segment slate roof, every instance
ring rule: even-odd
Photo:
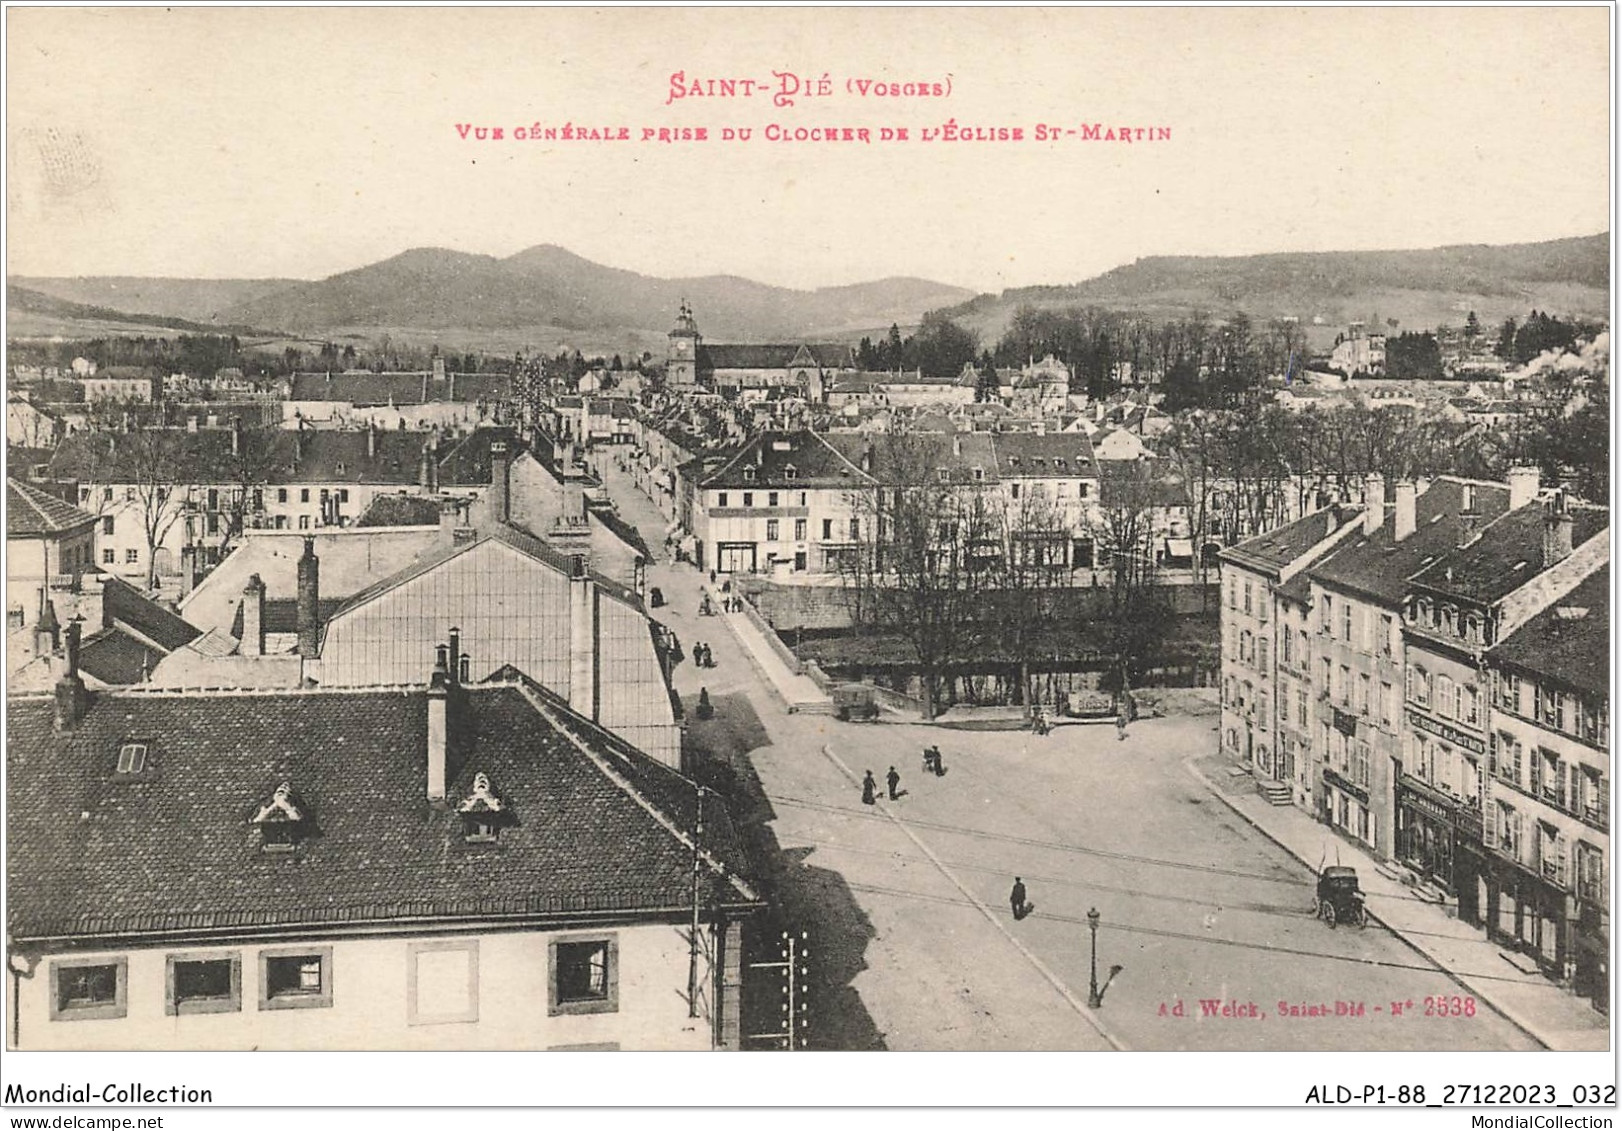
[[[1042,435],[1027,433],[1011,433],[994,435],[992,442],[998,462],[999,474],[1006,478],[1097,478],[1100,473],[1089,437],[1083,433],[1058,433]]]
[[[938,483],[940,470],[947,470],[946,483],[953,485],[997,483],[997,459],[992,436],[984,433],[959,433],[945,434],[913,432],[899,435],[842,433],[825,436],[826,443],[838,449],[859,470],[864,455],[870,458],[871,479],[888,484],[908,484],[916,482],[921,471],[932,483]],[[978,467],[982,478],[975,479],[973,473]]]
[[[366,431],[276,430],[269,438],[270,450],[264,455],[262,481],[268,485],[344,483],[416,485],[422,449],[431,437],[425,432],[376,431],[374,455],[369,456]],[[51,464],[51,474],[88,483],[113,484],[140,481],[136,473],[120,465],[129,448],[116,433],[98,432],[71,435],[61,443]],[[172,430],[167,434],[177,447],[177,461],[186,472],[180,477],[198,483],[234,482],[241,466],[231,455],[231,431],[224,429],[192,431]]]
[[[530,684],[467,688],[449,780],[450,807],[437,809],[426,801],[427,697],[424,689],[208,694],[136,692],[94,694],[87,714],[72,731],[54,732],[49,697],[12,698],[8,704],[8,930],[20,939],[139,935],[253,926],[334,928],[404,919],[468,924],[528,915],[566,921],[604,912],[673,918],[692,904],[693,853],[689,839],[694,786],[596,729]],[[757,907],[747,859],[721,805],[706,805],[701,897],[707,906]],[[294,854],[264,854],[249,819],[284,781],[315,827]],[[482,771],[516,818],[494,845],[466,845],[454,806]],[[147,771],[137,780],[113,780],[119,745],[132,739],[148,743]]]
[[[96,516],[77,507],[28,483],[8,477],[6,503],[6,532],[8,538],[44,538],[80,530],[97,522]]]
[[[1283,526],[1224,550],[1221,556],[1244,566],[1276,575],[1340,528],[1344,522],[1358,518],[1354,509],[1332,506],[1305,516]]]
[[[1159,472],[1152,461],[1135,460],[1131,461],[1106,461],[1100,465],[1100,502],[1107,508],[1140,506],[1159,507],[1187,506],[1189,501],[1184,482],[1172,474]]]
[[[1543,548],[1545,513],[1542,503],[1534,502],[1503,515],[1480,530],[1480,537],[1466,546],[1446,554],[1413,577],[1413,585],[1487,605],[1505,597],[1544,571]],[[1576,548],[1606,530],[1609,524],[1608,508],[1574,505],[1569,508],[1573,523],[1572,545]]]
[[[1610,568],[1606,565],[1587,578],[1571,592],[1523,625],[1486,653],[1489,660],[1510,664],[1531,673],[1550,677],[1584,693],[1608,697],[1610,693],[1609,644]],[[1570,615],[1569,610],[1587,609],[1580,617]]]
[[[116,577],[106,576],[103,583],[102,602],[104,622],[120,621],[167,652],[186,645],[202,634],[201,630]]]
[[[1329,587],[1352,591],[1394,608],[1400,605],[1408,590],[1410,578],[1457,547],[1465,481],[1447,476],[1436,480],[1415,500],[1416,530],[1400,542],[1393,539],[1395,518],[1391,507],[1383,524],[1373,536],[1355,534],[1309,571],[1313,579]],[[1509,488],[1500,484],[1472,483],[1478,524],[1484,525],[1504,514],[1508,508]]]

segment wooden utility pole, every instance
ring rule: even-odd
[[[698,994],[699,990],[702,842],[704,833],[703,814],[705,787],[699,785],[697,789],[697,806],[692,858],[692,910],[690,944],[690,964],[688,990],[690,1019],[700,1017]]]

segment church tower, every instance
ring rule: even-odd
[[[697,359],[701,338],[689,304],[683,299],[679,311],[676,326],[669,333],[669,348],[667,362],[667,384],[674,388],[693,388],[697,382]]]

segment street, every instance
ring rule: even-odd
[[[715,669],[679,664],[674,681],[691,714],[703,686],[717,709],[715,719],[690,724],[691,746],[729,765],[752,798],[738,821],[756,825],[784,922],[809,934],[813,1043],[824,1048],[918,1050],[1503,1050],[1537,1045],[1384,927],[1330,929],[1313,915],[1313,874],[1225,807],[1184,764],[1215,749],[1215,716],[1191,715],[1136,721],[1123,742],[1112,725],[1066,725],[1041,738],[1024,731],[961,731],[923,725],[842,723],[824,715],[786,714],[721,619],[697,615],[704,576],[661,559],[647,574],[671,604],[652,613],[676,631],[689,658],[697,641],[712,646]],[[667,523],[609,454],[598,459],[620,511],[658,548]],[[1088,910],[1098,909],[1097,974],[1103,1006],[1088,1008],[1091,953]],[[1021,876],[1035,911],[1016,922],[1010,912],[1009,890]],[[939,744],[947,772],[942,778],[923,773],[921,750]],[[881,785],[876,806],[862,804],[860,778],[870,769]],[[887,800],[883,782],[891,765],[901,776],[899,800]],[[1334,837],[1325,831],[1326,860],[1335,862]]]

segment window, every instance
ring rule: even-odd
[[[1331,697],[1333,692],[1332,666],[1329,658],[1322,658],[1321,666],[1320,693],[1326,697]]]
[[[1393,720],[1391,703],[1393,688],[1390,683],[1382,681],[1379,692],[1379,717],[1382,723],[1388,727],[1393,724]]]
[[[241,968],[240,955],[234,952],[226,954],[169,955],[167,961],[166,990],[166,1014],[171,1016],[198,1013],[235,1012],[241,1009]]]
[[[1358,709],[1364,715],[1369,715],[1371,708],[1371,677],[1365,673],[1359,675],[1358,700]]]
[[[1342,639],[1346,642],[1351,642],[1353,638],[1353,610],[1350,602],[1342,604],[1341,615]]]
[[[288,490],[285,488],[279,488],[277,491],[277,502],[286,504],[288,501]]]
[[[779,492],[768,492],[768,506],[773,507],[777,507],[779,504]]]
[[[1280,662],[1287,667],[1291,665],[1293,660],[1292,653],[1292,636],[1287,630],[1281,634]]]
[[[768,519],[766,523],[766,539],[773,542],[779,538],[779,531],[780,527],[779,520],[775,519]]]
[[[807,536],[807,520],[802,518],[795,520],[794,529],[794,539],[797,541],[804,541]]]
[[[345,489],[339,489],[336,494],[338,504],[347,504],[349,501],[349,491],[346,487]]]
[[[139,563],[139,551],[134,548],[128,548],[125,554],[125,564],[133,565]]]
[[[618,970],[617,935],[566,936],[549,943],[549,1015],[615,1012],[618,1007]]]
[[[330,947],[264,950],[259,953],[260,973],[259,1009],[263,1010],[282,1009],[322,1008],[332,1006],[332,951]]]
[[[478,944],[477,940],[450,942],[408,942],[407,989],[408,1025],[478,1022]]]
[[[219,492],[217,488],[207,488],[206,505],[206,510],[211,511],[218,511],[219,507]]]
[[[108,486],[103,489],[103,501],[108,502],[112,501],[114,497],[114,491],[112,487]]]
[[[1297,690],[1298,725],[1304,728],[1308,726],[1308,696],[1306,688],[1302,687]]]
[[[747,481],[755,481],[757,474],[755,467],[745,467],[743,470],[743,478]]]
[[[1371,766],[1370,747],[1366,742],[1359,741],[1355,744],[1351,769],[1351,775],[1354,783],[1366,788],[1370,783],[1370,770]]]
[[[728,499],[729,497],[727,492],[718,492],[717,501],[716,505],[723,508],[728,506]]]
[[[1435,708],[1436,712],[1444,717],[1453,718],[1456,714],[1456,703],[1455,686],[1449,677],[1439,675],[1436,679],[1436,699]]]
[[[1237,607],[1237,581],[1230,576],[1227,587],[1228,606],[1231,610]]]
[[[754,503],[754,496],[752,492],[744,492],[742,498],[742,505],[746,508],[753,507]]]
[[[1333,601],[1332,596],[1325,594],[1323,600],[1321,625],[1322,629],[1326,634],[1330,632],[1333,622]]]
[[[1253,612],[1253,589],[1252,582],[1248,579],[1244,582],[1243,589],[1243,604],[1244,612],[1248,615]]]
[[[1504,854],[1513,859],[1519,859],[1520,835],[1520,816],[1510,805],[1500,802],[1498,807],[1499,811],[1498,827],[1500,847]]]
[[[65,959],[52,962],[50,968],[50,1019],[55,1021],[125,1018],[127,1011],[127,958],[114,958]]]
[[[310,502],[310,488],[301,488],[299,501],[302,503],[306,503]]]
[[[860,536],[860,524],[858,518],[853,518],[849,520],[849,538],[853,541],[859,540]]]
[[[791,465],[786,465],[783,471],[784,480],[793,481],[797,479],[797,469]]]
[[[112,536],[115,532],[115,518],[112,516],[104,516],[102,523],[102,534],[105,536]]]
[[[833,537],[832,532],[833,520],[829,519],[822,519],[822,540],[827,541],[831,541]]]
[[[136,775],[142,773],[146,764],[148,749],[146,743],[125,743],[120,748],[115,773],[122,775]]]
[[[104,548],[102,552],[102,560],[103,564],[110,565],[115,564],[116,559],[116,555],[114,550],[110,548]]]
[[[807,506],[807,492],[799,492],[799,506],[803,507]]]
[[[1460,684],[1458,690],[1460,700],[1458,718],[1468,724],[1475,725],[1479,723],[1478,694],[1474,687]]]
[[[1380,652],[1382,656],[1389,658],[1393,655],[1393,643],[1394,627],[1393,618],[1389,615],[1381,615],[1381,629]]]
[[[1347,665],[1341,665],[1339,671],[1340,680],[1339,689],[1339,699],[1343,705],[1350,706],[1352,691],[1351,671]]]
[[[342,475],[346,473],[346,464],[343,460],[336,463],[336,472],[338,475]]]
[[[301,530],[308,530],[310,527],[310,515],[300,515],[298,518],[298,528]]]
[[[982,468],[976,467],[971,470],[972,479],[977,482],[983,481],[984,473]]]
[[[1257,642],[1258,656],[1258,666],[1265,672],[1269,669],[1269,640],[1265,637],[1260,637]]]

